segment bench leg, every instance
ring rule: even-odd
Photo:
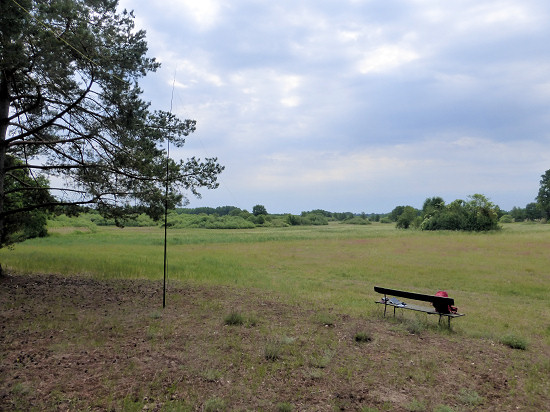
[[[448,327],[450,330],[451,326],[451,317],[449,316],[447,316],[448,320]],[[441,322],[443,316],[445,316],[440,314],[439,317],[439,325]]]
[[[386,316],[387,304],[387,299],[385,294],[384,296],[384,317]]]

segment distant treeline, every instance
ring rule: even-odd
[[[398,206],[388,213],[370,213],[332,212],[321,209],[316,209],[302,212],[298,215],[290,214],[269,214],[265,206],[259,204],[254,206],[251,211],[234,206],[187,208],[178,208],[169,212],[167,222],[168,227],[177,228],[238,229],[248,229],[258,227],[274,227],[327,225],[331,222],[346,224],[365,225],[375,222],[395,224],[397,228],[403,229],[485,231],[499,229],[499,223],[509,223],[521,221],[545,221],[541,208],[535,203],[529,204],[524,208],[515,207],[508,212],[502,210],[483,195],[476,194],[469,197],[467,201],[458,199],[448,204],[440,197],[427,198],[421,210],[410,206]],[[112,225],[133,226],[164,226],[164,219],[156,220],[147,215],[141,208],[134,208],[132,216],[123,220],[102,217],[97,210],[90,208],[58,210],[57,217],[50,220],[59,225],[71,225],[78,221],[78,226],[108,226]],[[70,216],[79,216],[72,218],[72,223],[66,220]]]
[[[317,216],[321,216],[327,219],[327,221],[344,221],[353,219],[358,217],[362,219],[367,219],[372,222],[378,222],[383,216],[390,216],[390,213],[384,214],[371,213],[369,214],[364,213],[340,212],[332,212],[320,209],[317,209],[309,211],[304,211],[299,215],[290,215],[300,217]],[[214,208],[210,207],[188,208],[177,208],[175,213],[197,215],[203,214],[207,215],[228,216],[226,215],[235,216],[251,214],[245,209],[241,209],[234,206],[222,206]],[[289,216],[288,213],[282,214],[269,214],[263,205],[255,205],[252,210],[252,214],[256,216],[260,215],[273,216]]]

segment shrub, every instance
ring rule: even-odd
[[[276,341],[268,341],[264,349],[264,358],[269,361],[275,361],[279,359],[280,359],[282,351],[282,346],[280,342]]]
[[[508,214],[504,214],[499,220],[500,223],[512,223],[514,222],[514,218],[510,215]]]
[[[368,219],[357,216],[350,219],[347,219],[341,222],[342,223],[346,224],[361,225],[370,225],[371,223]]]
[[[224,323],[227,325],[232,326],[236,326],[243,325],[244,323],[244,319],[243,317],[240,313],[236,312],[232,312],[224,318]]]
[[[521,337],[511,334],[502,337],[500,340],[501,343],[513,349],[526,350],[528,345],[527,341]]]
[[[372,341],[372,337],[369,333],[363,332],[359,332],[355,334],[355,341],[358,342],[368,342]]]

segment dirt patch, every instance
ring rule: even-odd
[[[85,277],[64,277],[49,275],[17,275],[0,278],[0,410],[287,410],[312,411],[335,410],[433,410],[439,406],[444,410],[543,410],[550,402],[548,391],[550,368],[547,347],[518,351],[482,339],[469,339],[459,335],[429,328],[414,336],[407,332],[406,323],[377,318],[360,319],[332,312],[329,308],[296,307],[287,304],[281,297],[253,291],[224,287],[199,287],[182,284],[170,285],[166,309],[162,309],[162,284],[138,280],[101,281]],[[242,325],[228,327],[223,320],[232,312],[242,314]],[[370,338],[358,343],[355,339],[359,331]],[[318,319],[331,318],[330,325]]]

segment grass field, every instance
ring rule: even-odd
[[[0,280],[0,376],[0,410],[142,410],[177,411],[265,410],[270,411],[309,410],[413,411],[544,410],[550,400],[550,225],[509,224],[497,233],[464,233],[401,231],[390,225],[357,226],[334,224],[328,226],[233,230],[169,230],[167,308],[162,311],[163,230],[158,228],[52,227],[48,238],[31,240],[0,252],[0,261],[11,275]],[[373,285],[430,293],[445,289],[466,316],[453,321],[453,331],[439,328],[436,319],[402,310],[397,319],[383,319]]]
[[[374,285],[428,293],[446,290],[466,316],[454,322],[456,330],[469,335],[495,338],[507,333],[517,334],[530,340],[550,343],[550,225],[509,224],[498,233],[464,233],[403,231],[387,225],[356,226],[336,224],[322,227],[278,228],[243,230],[169,230],[168,257],[168,279],[202,285],[235,285],[277,294],[290,302],[307,302],[336,308],[340,311],[354,315],[369,315],[378,310],[372,302],[379,297],[372,291]],[[10,250],[0,250],[0,261],[9,268],[22,273],[85,274],[104,279],[119,278],[163,279],[163,231],[158,228],[98,228],[91,232],[65,228],[50,229],[52,237],[28,241]]]

